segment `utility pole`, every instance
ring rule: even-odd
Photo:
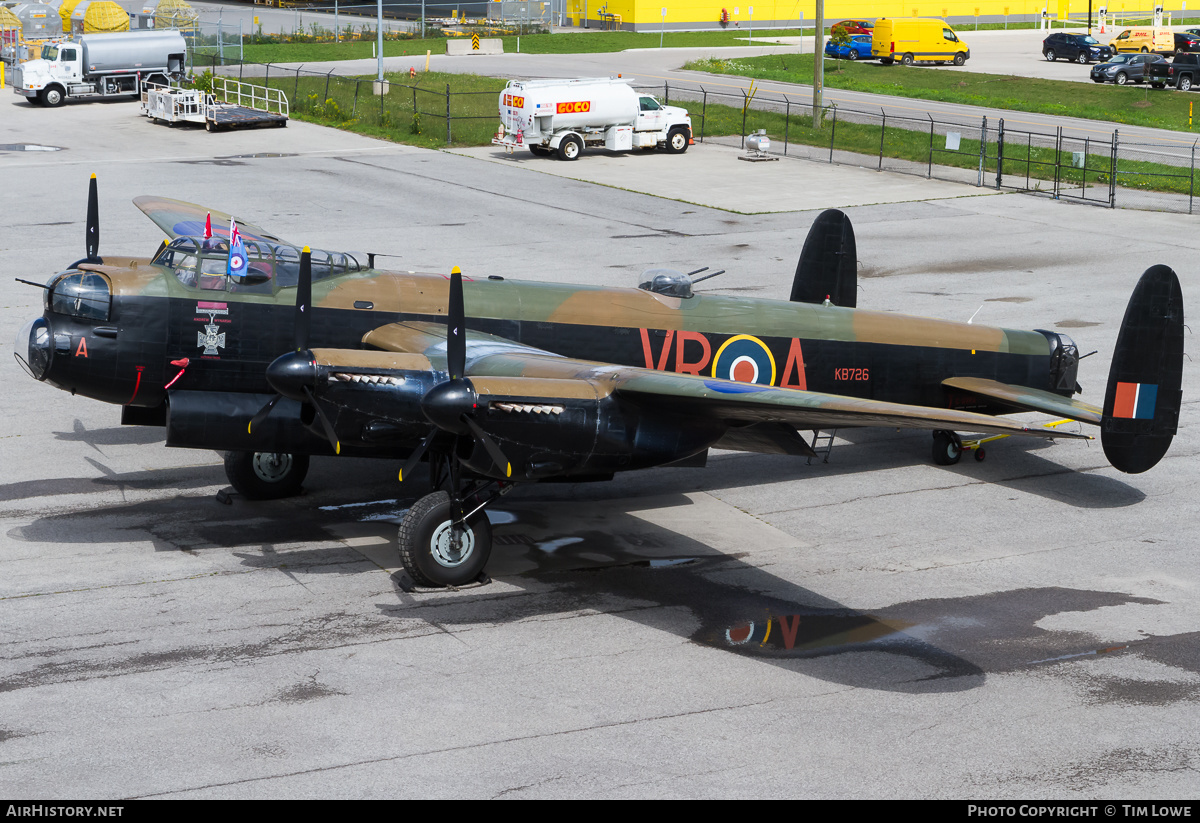
[[[813,109],[813,123],[814,127],[820,127],[823,108],[823,92],[824,20],[824,0],[816,0],[815,18],[814,54]]]

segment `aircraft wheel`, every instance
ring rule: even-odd
[[[958,463],[961,457],[961,445],[956,435],[951,432],[940,430],[933,433],[933,446],[932,453],[934,462],[938,465],[953,465]]]
[[[398,545],[401,563],[417,585],[432,587],[459,586],[474,581],[483,570],[489,558],[492,544],[491,528],[486,514],[481,510],[469,518],[458,548],[453,545],[449,494],[443,490],[421,497],[405,515],[399,528]]]
[[[583,148],[582,140],[574,135],[569,135],[560,142],[557,152],[559,158],[566,161],[572,161],[578,158]]]
[[[986,450],[982,447],[977,447],[974,451],[975,460],[978,462],[983,462],[986,458]]]
[[[256,500],[278,499],[293,496],[299,492],[309,467],[309,456],[301,454],[231,451],[225,453],[225,469],[228,480],[235,490],[247,499]]]

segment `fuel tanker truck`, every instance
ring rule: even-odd
[[[14,69],[13,84],[14,92],[42,105],[56,108],[69,98],[98,98],[138,94],[138,79],[167,86],[169,78],[181,76],[185,70],[186,42],[178,30],[140,30],[133,32],[84,34],[69,41],[51,43],[42,47],[41,59],[27,61]]]
[[[663,105],[654,97],[637,92],[624,80],[617,78],[587,78],[589,79],[510,81],[499,97],[500,129],[491,142],[510,151],[525,146],[535,155],[544,156],[554,153],[562,160],[576,160],[585,147],[605,148],[611,151],[662,148],[671,153],[685,153],[692,138],[691,120],[686,109]]]

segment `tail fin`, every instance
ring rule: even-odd
[[[1179,280],[1171,268],[1157,264],[1145,271],[1134,290],[1126,310],[1114,353],[1104,402],[1101,437],[1105,455],[1114,467],[1125,473],[1141,473],[1153,467],[1165,454],[1177,429],[1181,400],[1183,341],[1183,303]]]
[[[854,232],[849,218],[840,210],[830,209],[821,213],[811,227],[799,258],[790,299],[794,302],[823,303],[826,298],[839,307],[857,307],[857,258]]]

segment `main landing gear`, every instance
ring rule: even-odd
[[[225,453],[224,464],[227,478],[236,491],[248,500],[268,500],[289,497],[299,493],[309,467],[309,456],[300,454],[230,451]]]
[[[441,488],[417,500],[405,515],[399,528],[398,545],[401,564],[416,585],[423,587],[456,587],[474,582],[487,583],[489,578],[483,573],[492,547],[491,527],[484,509],[512,489],[514,484],[498,481],[462,481],[458,461],[453,455],[430,455],[432,485]]]

